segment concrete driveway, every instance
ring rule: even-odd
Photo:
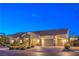
[[[38,47],[37,45],[37,47],[29,49],[23,50],[10,50],[6,49],[4,50],[0,50],[0,56],[79,56],[79,53],[77,49],[77,51],[73,49],[72,50],[74,51],[63,51],[63,46],[62,48],[58,47]]]

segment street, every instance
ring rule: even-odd
[[[78,56],[79,55],[79,51],[77,50],[72,49],[71,51],[63,51],[63,48],[59,48],[51,47],[37,47],[33,48],[24,50],[11,50],[5,49],[7,50],[3,49],[5,50],[0,50],[0,56]]]

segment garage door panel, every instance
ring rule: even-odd
[[[44,42],[44,46],[54,46],[54,40],[52,39],[45,39]]]
[[[63,44],[62,39],[58,39],[57,42],[58,42],[57,45],[59,46],[63,46]]]

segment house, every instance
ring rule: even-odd
[[[55,30],[49,30],[39,31],[31,32],[33,33],[37,35],[38,35],[40,44],[40,46],[63,46],[68,40],[68,33],[69,33],[68,29],[59,29]]]
[[[32,45],[36,46],[34,45],[45,46],[63,46],[68,40],[68,33],[69,33],[68,29],[59,29],[55,30],[46,30],[36,31],[30,32],[18,33],[11,36],[16,39],[17,39],[18,36],[20,39],[21,40],[27,39],[26,40],[29,42],[27,43],[30,47]]]

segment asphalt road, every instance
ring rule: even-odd
[[[57,48],[51,47],[50,48],[46,47],[47,48],[40,47],[36,47],[34,48],[23,50],[7,50],[9,49],[0,50],[0,56],[78,56],[79,55],[79,51],[77,50],[73,50],[73,49],[69,51],[65,51],[61,48]]]

